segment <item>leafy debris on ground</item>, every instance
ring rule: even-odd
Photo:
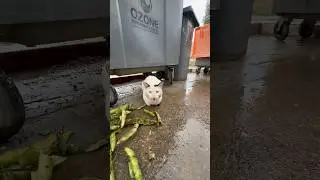
[[[134,136],[140,126],[162,125],[162,122],[159,113],[145,109],[145,105],[137,108],[130,104],[126,104],[110,110],[110,130],[112,131],[110,137],[110,180],[116,180],[115,174],[115,170],[113,166],[114,157],[113,155],[116,148],[121,144],[127,141]],[[131,179],[142,180],[142,174],[139,166],[138,159],[135,154],[133,150],[128,147],[125,147],[124,150],[129,158],[128,164],[129,174]],[[117,139],[116,134],[125,127],[129,127],[127,126],[132,126],[123,136],[119,138],[116,144],[115,143]],[[155,153],[150,152],[149,156],[149,160],[155,159]],[[142,111],[142,114],[138,113]]]
[[[101,140],[96,143],[93,144],[88,147],[85,151],[86,152],[92,152],[98,150],[103,147],[107,145],[108,144],[108,140],[105,138]]]
[[[35,143],[27,146],[9,151],[7,151],[0,155],[0,180],[51,180],[54,167],[55,167],[67,160],[67,156],[85,151],[73,144],[68,144],[73,134],[71,131],[57,131],[50,134],[46,136],[46,138]],[[96,150],[92,145],[85,150]],[[108,144],[107,139],[103,145],[101,145],[101,142],[96,143],[102,146]]]
[[[124,150],[126,153],[129,159],[128,163],[129,171],[131,178],[135,179],[136,180],[142,180],[142,175],[139,165],[138,160],[133,150],[128,147],[125,147]]]
[[[157,112],[144,109],[145,106],[143,106],[136,108],[131,104],[126,104],[110,110],[110,124],[111,134],[109,138],[105,138],[89,146],[88,148],[82,149],[73,144],[68,143],[74,133],[70,131],[49,131],[38,133],[46,138],[33,144],[20,148],[4,152],[4,153],[0,155],[0,180],[51,180],[52,178],[53,169],[60,164],[67,160],[66,156],[84,152],[89,153],[100,149],[106,146],[110,143],[110,180],[116,180],[113,164],[114,158],[113,154],[118,146],[132,138],[140,126],[147,126],[161,124],[161,118]],[[126,146],[124,150],[129,157],[128,166],[131,178],[137,180],[142,180],[142,175],[137,158],[133,150]],[[116,134],[128,126],[132,127],[121,137],[117,140]],[[89,177],[84,177],[78,180],[99,180],[99,178]],[[147,117],[138,116],[133,114],[142,110]],[[149,154],[149,159],[155,159],[155,153]]]

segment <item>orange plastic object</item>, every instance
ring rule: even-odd
[[[191,57],[194,58],[199,58],[210,57],[210,24],[206,24],[206,25],[199,27],[194,30],[194,39],[191,52]]]

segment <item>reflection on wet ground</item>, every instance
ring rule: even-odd
[[[213,83],[214,91],[213,96],[215,107],[214,112],[214,130],[215,135],[213,139],[215,171],[216,179],[243,179],[254,180],[259,179],[263,180],[276,179],[319,179],[320,171],[320,110],[320,96],[319,92],[320,82],[318,78],[320,74],[320,52],[318,47],[320,42],[315,39],[304,40],[288,39],[284,43],[276,41],[271,37],[257,37],[250,38],[247,56],[243,59],[235,62],[229,62],[216,64],[214,70],[215,79]]]
[[[139,159],[143,174],[145,179],[180,179],[189,180],[199,179],[203,180],[210,179],[210,136],[209,132],[210,122],[210,92],[209,88],[210,78],[207,76],[198,75],[190,73],[186,82],[176,82],[171,86],[164,87],[164,98],[162,104],[158,107],[153,108],[161,115],[164,124],[160,127],[154,127],[146,126],[140,128],[136,137],[125,145],[135,150]],[[116,88],[120,96],[119,104],[124,103],[132,103],[138,105],[142,105],[143,103],[140,86],[141,82],[118,86]],[[129,179],[126,155],[122,152],[119,152],[120,156],[118,156],[116,166],[118,179]],[[156,160],[152,161],[148,161],[148,155],[149,149],[156,154]]]

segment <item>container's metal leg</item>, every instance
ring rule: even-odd
[[[202,67],[200,66],[201,67],[197,67],[196,72],[196,74],[200,74],[201,70]]]
[[[209,68],[208,67],[204,67],[204,72],[203,70],[204,74],[207,74],[209,72]]]
[[[169,84],[171,85],[173,83],[174,73],[174,68],[172,67],[167,67],[165,72],[166,76],[166,78]]]

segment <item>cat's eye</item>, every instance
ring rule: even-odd
[[[159,91],[156,91],[156,93],[159,93]]]

